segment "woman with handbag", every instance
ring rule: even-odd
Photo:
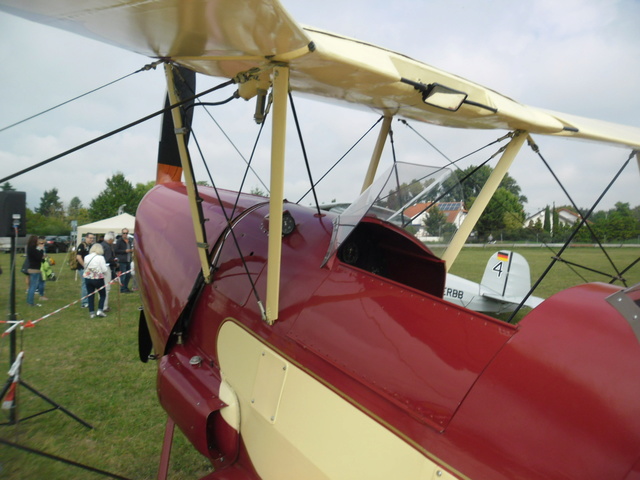
[[[103,312],[106,295],[105,288],[105,275],[109,269],[105,261],[104,254],[104,250],[101,244],[97,243],[91,247],[88,255],[84,259],[84,265],[83,278],[86,284],[87,292],[89,296],[88,301],[90,318],[108,316]],[[94,292],[98,290],[99,298],[98,310],[94,314],[95,300]]]

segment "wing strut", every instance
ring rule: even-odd
[[[178,108],[175,108],[171,111],[173,120],[178,148],[186,185],[198,251],[205,283],[211,283],[211,273],[210,264],[208,256],[208,246],[206,238],[206,233],[204,229],[204,222],[200,200],[197,194],[195,179],[190,159],[188,153],[186,141],[187,129],[183,127],[182,117]],[[167,88],[170,104],[173,105],[180,101],[176,89],[174,74],[174,67],[169,64],[165,64],[165,72],[167,83]]]
[[[528,136],[528,132],[519,130],[514,132],[513,138],[506,147],[498,163],[477,197],[462,224],[454,236],[451,242],[442,257],[445,262],[447,271],[449,270],[476,224],[479,218],[486,208],[489,202],[495,193],[520,149],[524,143]]]
[[[386,140],[390,130],[391,123],[393,116],[385,115],[370,162],[361,191],[361,193],[363,192],[373,183]]]
[[[287,106],[289,83],[289,68],[285,66],[275,66],[273,72],[273,116],[271,160],[269,224],[267,288],[265,320],[271,325],[277,320],[279,311],[279,295],[282,240],[282,228],[284,189],[284,176]]]

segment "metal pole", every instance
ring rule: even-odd
[[[266,304],[266,322],[272,325],[278,317],[279,311],[279,295],[281,260],[282,242],[282,227],[284,191],[284,178],[287,106],[289,83],[289,68],[285,66],[275,66],[273,73],[273,121],[271,159],[270,199],[269,222],[268,257]]]
[[[9,307],[8,320],[13,321],[17,320],[15,300],[15,283],[16,253],[16,240],[17,230],[15,227],[11,239],[10,282],[9,303]],[[17,329],[13,329],[10,334],[10,353],[9,366],[12,366],[17,357]],[[12,425],[16,424],[16,405],[14,401],[14,405],[9,410],[9,415],[8,424]]]
[[[392,118],[392,116],[385,116],[377,140],[364,181],[361,191],[361,193],[363,192],[373,183],[384,147],[387,137],[389,134]]]

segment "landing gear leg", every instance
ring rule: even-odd
[[[166,480],[167,478],[170,461],[170,457],[173,439],[175,423],[170,417],[167,417],[167,421],[165,429],[165,433],[164,438],[158,473],[158,480]]]

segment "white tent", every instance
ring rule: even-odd
[[[126,227],[129,230],[130,234],[134,234],[135,221],[135,217],[126,213],[122,213],[122,214],[95,222],[83,225],[77,227],[77,244],[79,244],[87,233],[102,234],[112,231],[116,234],[116,236],[120,234],[122,229]]]

